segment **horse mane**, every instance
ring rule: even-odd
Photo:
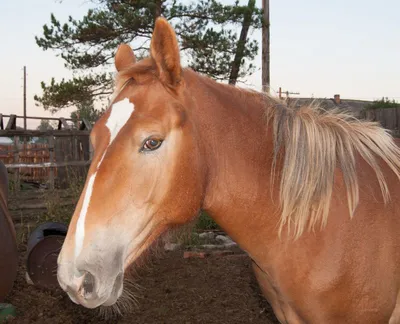
[[[278,159],[282,159],[282,168],[280,172],[280,190],[279,194],[281,211],[279,234],[281,234],[284,225],[287,225],[289,234],[293,226],[295,238],[299,238],[306,229],[313,229],[318,222],[322,229],[327,223],[334,182],[335,170],[340,169],[346,186],[349,214],[352,219],[359,201],[359,189],[357,175],[356,156],[360,155],[374,171],[378,180],[385,204],[389,201],[390,196],[388,187],[378,159],[382,159],[400,180],[400,151],[389,132],[377,123],[368,121],[359,120],[347,112],[335,109],[331,110],[324,110],[315,102],[300,107],[285,105],[275,99],[267,98],[267,122],[272,124],[274,147],[274,154],[272,172],[273,179]]]

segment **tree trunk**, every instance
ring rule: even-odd
[[[249,0],[248,5],[248,11],[244,14],[242,28],[239,40],[237,46],[234,60],[232,66],[229,80],[229,84],[235,85],[238,77],[240,68],[244,54],[245,45],[247,40],[247,36],[255,6],[255,0]]]
[[[269,0],[263,0],[263,12],[264,10],[263,16],[262,41],[262,83],[263,91],[269,93],[270,89],[270,32],[269,9]]]
[[[162,5],[164,1],[165,0],[155,0],[155,6],[154,17],[154,21],[159,17],[161,16],[162,10]]]

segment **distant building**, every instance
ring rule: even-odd
[[[289,102],[295,103],[296,106],[300,106],[314,102],[318,102],[322,108],[327,109],[332,109],[337,108],[346,110],[351,112],[357,117],[363,116],[360,114],[368,105],[372,103],[371,101],[358,100],[348,99],[341,99],[339,94],[335,94],[333,98],[289,98]]]

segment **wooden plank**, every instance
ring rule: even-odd
[[[48,151],[48,147],[28,147],[25,149],[19,147],[17,150],[19,152],[35,152]]]
[[[61,117],[60,119],[59,117],[58,130],[65,129],[71,129],[70,125],[67,123],[66,119]]]
[[[89,130],[89,132],[92,128],[92,125],[91,124],[87,119],[83,118],[82,117],[82,122],[79,129],[82,130]]]
[[[52,164],[54,160],[54,136],[50,135],[48,138],[50,158],[50,164]],[[55,181],[54,176],[54,167],[50,166],[49,177],[49,184],[50,190],[54,190],[54,185]]]
[[[13,206],[9,207],[10,212],[11,211],[20,210],[42,209],[47,209],[47,203],[45,202],[37,202],[33,203],[22,203],[17,206]],[[58,206],[62,206],[62,207],[76,204],[76,200],[74,199],[67,199],[69,200],[64,199],[58,203]]]
[[[391,110],[389,109],[385,109],[385,110],[381,112],[383,112],[382,116],[383,122],[385,126],[383,127],[387,128],[390,128],[391,124],[390,126],[390,116]]]
[[[35,201],[41,201],[45,198],[43,197],[48,194],[48,190],[46,189],[35,189],[37,190],[32,190],[22,191],[16,196],[10,195],[9,203],[12,204],[20,202],[20,201],[27,202],[34,200]],[[56,189],[51,193],[62,199],[64,198],[68,199],[69,198],[73,198],[74,194],[71,193],[70,190],[64,189]]]
[[[27,228],[31,228],[32,230],[38,225],[38,221],[29,219],[29,221],[27,221],[24,219],[21,223],[21,217],[18,215],[11,215],[12,218],[15,224],[15,229],[17,232],[22,230],[26,230]]]
[[[367,110],[365,112],[366,117],[365,119],[372,121],[374,121],[375,118],[374,111],[371,109]]]
[[[10,115],[6,128],[6,130],[16,130],[16,115]]]
[[[73,159],[74,161],[78,161],[79,159],[79,144],[77,136],[73,136],[73,143],[72,147],[73,153],[72,151],[73,155]]]
[[[384,121],[382,117],[383,114],[381,109],[376,109],[375,112],[375,116],[377,123],[378,121],[383,128],[384,126]]]
[[[392,109],[390,109],[390,119],[387,124],[389,129],[393,130],[396,130],[397,128],[396,110],[395,108],[394,108]]]
[[[56,137],[55,142],[55,161],[56,163],[61,162],[65,162],[72,161],[71,156],[71,148],[70,148],[73,137],[69,137]],[[66,186],[67,182],[68,175],[66,167],[60,167],[56,169],[58,170],[57,185],[62,188]]]
[[[65,162],[51,162],[37,163],[31,164],[27,163],[9,164],[5,164],[6,168],[8,169],[29,168],[52,168],[56,167],[77,166],[85,166],[90,165],[91,161],[69,161]]]
[[[60,119],[56,117],[43,117],[29,116],[25,117],[28,119],[39,120],[48,120],[57,121]],[[13,115],[17,118],[24,118],[24,116],[17,115]],[[73,119],[69,118],[63,118],[67,121],[73,121]],[[7,117],[7,118],[11,116],[12,115],[3,115],[3,117]]]
[[[392,110],[392,116],[391,114],[392,119],[391,123],[393,131],[396,131],[397,129],[397,109],[395,108],[393,109]]]
[[[52,135],[55,136],[74,136],[72,135],[84,136],[84,135],[88,136],[90,135],[90,131],[84,130],[76,130],[72,129],[66,130],[50,130],[46,131],[34,130],[19,130],[13,129],[11,130],[0,130],[0,137],[18,136],[39,137],[48,136]]]
[[[377,122],[383,127],[389,130],[394,137],[400,137],[400,108],[382,108],[380,109],[367,109],[363,111],[364,117],[368,120]]]
[[[78,136],[79,154],[79,160],[91,160],[91,153],[90,138],[87,136]]]
[[[94,153],[94,149],[91,141],[89,139],[89,160],[91,161],[93,158]]]
[[[18,136],[14,136],[14,151],[13,155],[14,159],[13,159],[15,164],[18,164],[19,160],[18,144],[19,138]],[[14,188],[17,193],[20,189],[20,179],[19,168],[16,168],[15,172],[14,173]]]

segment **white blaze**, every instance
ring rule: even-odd
[[[127,122],[134,111],[134,107],[133,103],[130,103],[128,98],[125,99],[115,104],[111,107],[111,111],[109,116],[105,125],[108,129],[110,133],[110,139],[108,144],[97,166],[95,171],[89,179],[84,197],[83,203],[77,223],[77,226],[75,236],[75,257],[76,259],[82,250],[85,232],[85,220],[87,212],[89,207],[96,175],[109,147],[120,131]]]

